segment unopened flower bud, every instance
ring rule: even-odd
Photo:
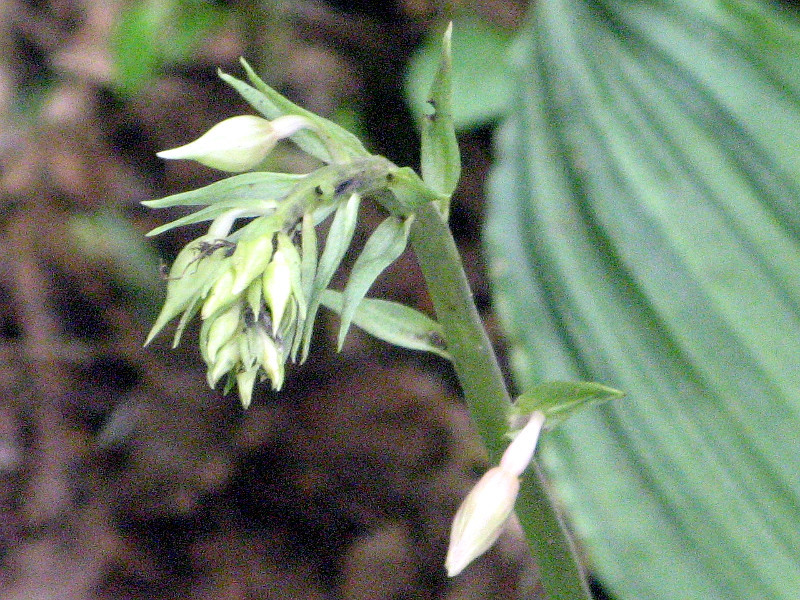
[[[466,497],[455,515],[451,531],[449,548],[445,564],[448,576],[452,577],[458,574],[477,557],[481,555],[495,543],[513,510],[516,498],[519,491],[519,478],[498,466],[487,471]]]
[[[545,419],[544,413],[540,411],[535,411],[531,414],[527,423],[516,435],[505,451],[501,459],[500,465],[504,470],[517,476],[521,476],[533,457],[538,441],[540,433],[544,425]]]
[[[518,433],[506,449],[499,466],[488,470],[466,497],[455,515],[451,531],[450,544],[445,564],[449,577],[457,575],[476,558],[485,552],[495,543],[513,510],[519,488],[519,478],[527,467],[533,457],[546,416],[540,411],[536,411],[531,414],[528,422]]]
[[[207,374],[208,383],[210,387],[214,388],[222,376],[231,370],[236,365],[240,358],[239,345],[236,339],[231,339],[224,345],[219,350],[216,355],[216,359],[209,367]]]
[[[214,126],[199,138],[183,146],[157,153],[160,158],[169,159],[191,159],[210,167],[229,172],[241,172],[249,170],[260,164],[279,141],[292,135],[302,128],[309,126],[308,120],[300,116],[292,115],[283,116],[271,121],[252,115],[240,115],[222,121]]]
[[[280,390],[282,386],[285,374],[283,358],[281,352],[276,343],[268,333],[263,330],[259,330],[257,335],[258,337],[259,349],[258,361],[272,382],[273,389]]]
[[[257,367],[249,370],[238,373],[236,376],[238,392],[243,406],[246,409],[251,404],[253,388],[257,377],[258,371]]]
[[[263,287],[261,279],[258,279],[250,284],[245,293],[246,302],[252,313],[254,320],[259,320],[262,305]]]
[[[208,326],[208,331],[205,350],[206,360],[210,363],[216,362],[216,355],[220,348],[233,337],[239,327],[242,314],[242,308],[240,303],[236,303],[214,319]]]
[[[231,294],[239,295],[257,277],[262,274],[269,263],[272,252],[273,242],[271,236],[260,236],[253,239],[240,241],[231,259],[235,276],[232,286]]]
[[[263,286],[264,296],[270,309],[272,321],[272,334],[277,333],[287,305],[292,294],[291,275],[291,270],[283,249],[278,248],[275,252],[263,275]]]
[[[298,249],[292,242],[288,235],[282,232],[277,235],[278,248],[284,253],[284,257],[289,267],[290,273],[290,282],[294,302],[289,306],[294,306],[300,319],[305,319],[306,313],[306,302],[303,291],[302,280],[302,260]]]
[[[232,303],[237,297],[231,293],[234,278],[234,274],[229,268],[219,276],[210,291],[203,305],[201,312],[201,318],[206,319],[212,315],[218,310]]]

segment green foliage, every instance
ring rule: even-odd
[[[338,339],[338,348],[342,348],[345,338],[358,307],[369,289],[380,274],[400,256],[406,247],[412,218],[402,219],[395,216],[389,216],[375,230],[367,241],[361,253],[354,263],[343,294],[343,303],[341,313],[341,323]]]
[[[154,292],[153,275],[159,269],[159,257],[154,248],[141,237],[140,230],[132,225],[131,220],[119,211],[111,209],[105,209],[92,214],[80,214],[70,217],[69,230],[71,241],[82,254],[95,260],[106,262],[111,270],[110,274],[116,284],[144,315],[149,319],[154,317],[158,300]]]
[[[535,411],[542,411],[546,417],[545,428],[551,429],[563,422],[566,418],[595,404],[623,397],[623,393],[619,391],[597,383],[587,382],[567,382],[555,381],[540,384],[528,389],[516,399],[511,409],[510,414],[512,421],[517,417],[523,417],[529,415]]]
[[[454,191],[460,176],[460,152],[455,134],[452,110],[452,70],[451,47],[452,24],[450,24],[444,36],[439,63],[427,100],[428,110],[422,123],[421,142],[421,170],[424,182],[431,188],[449,197]],[[443,214],[449,214],[449,203],[443,202],[441,206]]]
[[[155,200],[141,202],[146,206],[152,208],[166,208],[178,206],[206,206],[200,210],[153,229],[147,235],[155,236],[177,227],[213,220],[227,212],[245,205],[251,207],[258,215],[274,210],[277,206],[276,198],[283,198],[304,176],[291,174],[255,172],[233,176],[198,189],[176,194]]]
[[[452,26],[452,119],[457,130],[465,130],[499,118],[507,106],[512,94],[512,80],[509,73],[507,52],[513,38],[511,34],[468,14],[461,14],[454,19]],[[412,59],[405,82],[405,91],[411,108],[425,131],[427,121],[426,116],[431,113],[429,82],[443,80],[439,72],[442,50],[442,43],[438,32],[429,37]]]
[[[308,310],[311,322],[313,322],[320,304],[322,294],[327,288],[346,253],[349,247],[356,228],[360,198],[359,194],[353,194],[348,200],[337,207],[336,212],[326,239],[326,243],[317,265],[317,270],[309,299],[309,306]],[[313,331],[311,327],[305,330],[302,351],[302,360],[308,356]]]
[[[745,0],[717,4],[701,1],[541,0],[521,46],[515,76],[517,97],[500,137],[500,163],[493,177],[487,238],[499,307],[510,331],[513,363],[523,390],[549,379],[597,379],[626,391],[627,398],[576,415],[545,440],[544,458],[599,575],[619,599],[753,598],[792,599],[800,588],[800,453],[800,149],[800,68],[797,21],[769,5]]]
[[[441,326],[435,321],[423,314],[409,307],[394,302],[373,298],[364,298],[359,304],[352,318],[352,323],[375,337],[394,345],[408,349],[431,352],[449,360],[450,357],[446,350]],[[329,289],[323,292],[321,300],[322,305],[341,315],[344,298],[343,293]]]
[[[187,60],[197,48],[198,44],[212,28],[224,22],[226,13],[224,9],[207,0],[139,0],[126,7],[117,24],[111,44],[116,70],[116,84],[121,93],[135,94],[154,77],[161,65]]]

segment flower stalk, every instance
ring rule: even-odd
[[[411,233],[411,242],[421,268],[459,380],[472,419],[486,446],[490,463],[498,464],[502,455],[507,424],[507,413],[512,404],[498,362],[475,305],[454,240],[438,208],[432,204],[419,208]],[[572,539],[548,492],[541,469],[534,460],[531,466],[534,475],[522,479],[517,500],[517,513],[528,543],[540,569],[543,585],[550,600],[588,600],[592,597]]]

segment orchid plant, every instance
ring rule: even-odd
[[[210,387],[222,383],[226,392],[236,387],[244,407],[250,405],[255,384],[268,381],[275,391],[283,387],[287,361],[303,362],[309,354],[315,319],[321,305],[340,314],[339,347],[353,324],[392,344],[432,352],[452,361],[476,427],[485,441],[490,460],[500,465],[489,470],[468,496],[455,517],[446,569],[454,577],[494,543],[515,509],[539,563],[545,587],[552,598],[588,598],[588,591],[570,541],[539,476],[521,478],[532,458],[541,432],[580,406],[619,394],[598,384],[551,383],[529,391],[512,403],[475,307],[447,222],[450,199],[460,175],[460,157],[451,115],[450,28],[444,38],[440,63],[429,97],[430,110],[422,126],[421,175],[368,152],[357,138],[337,124],[298,107],[265,84],[245,61],[241,61],[249,82],[219,72],[261,116],[241,115],[222,121],[192,143],[159,153],[163,159],[189,159],[235,175],[206,187],[143,203],[153,209],[187,205],[198,210],[149,232],[152,236],[180,226],[209,221],[208,231],[181,249],[168,274],[166,301],[148,336],[147,344],[173,320],[178,321],[172,344],[177,345],[187,324],[197,315],[202,322],[199,340]],[[403,252],[410,240],[414,248],[436,311],[437,321],[403,305],[365,296],[378,275]],[[341,292],[328,287],[350,245],[363,200],[377,201],[387,213],[384,221],[374,230],[352,267],[349,279]],[[285,138],[319,161],[320,167],[304,175],[259,170],[272,149]],[[330,218],[331,224],[321,252],[315,228]],[[503,453],[507,435],[517,436]]]

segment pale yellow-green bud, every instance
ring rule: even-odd
[[[239,241],[231,259],[235,276],[231,291],[235,295],[239,295],[257,277],[263,273],[270,261],[272,253],[273,241],[271,236],[262,236],[252,239]]]
[[[205,351],[208,363],[216,362],[217,353],[221,347],[233,337],[239,329],[242,312],[242,307],[240,303],[236,303],[214,319],[209,326]]]
[[[283,358],[277,345],[270,335],[262,329],[258,331],[257,337],[259,345],[259,351],[258,360],[261,366],[271,380],[273,389],[280,390],[282,386],[285,374]]]
[[[216,282],[211,289],[203,305],[201,312],[201,318],[206,319],[212,315],[218,310],[232,303],[237,297],[231,293],[234,278],[234,274],[229,268],[218,277]]]
[[[279,247],[275,252],[263,275],[263,286],[264,296],[271,313],[272,323],[272,333],[275,334],[278,330],[287,305],[292,295],[291,270],[284,251]]]
[[[252,327],[245,329],[244,335],[238,336],[239,346],[239,353],[241,365],[244,370],[250,370],[258,367],[259,347],[257,337],[257,329]]]
[[[527,423],[516,435],[505,451],[501,459],[500,465],[504,470],[517,476],[521,476],[533,457],[538,441],[540,433],[545,423],[545,416],[543,412],[539,411],[534,411],[530,416]]]
[[[241,372],[236,375],[237,385],[238,390],[241,401],[244,408],[248,408],[251,403],[252,397],[252,393],[258,372],[257,367],[249,370]]]
[[[301,116],[291,115],[283,116],[271,121],[252,115],[240,115],[225,120],[215,125],[199,138],[183,146],[157,153],[160,158],[169,159],[191,159],[210,167],[229,172],[241,172],[249,170],[259,165],[279,141],[310,125],[309,121]]]
[[[253,315],[253,319],[255,320],[259,319],[261,308],[261,304],[263,289],[262,281],[258,279],[252,282],[247,289],[245,294],[247,305],[250,309]]]
[[[239,361],[240,358],[239,345],[236,338],[230,340],[220,348],[216,355],[216,359],[209,367],[207,374],[208,383],[211,388],[215,387],[221,377],[231,370]]]
[[[293,305],[297,308],[296,312],[300,319],[305,319],[306,313],[306,301],[303,293],[302,280],[302,260],[299,252],[297,248],[292,242],[288,235],[282,232],[277,235],[278,248],[284,253],[284,257],[289,267],[290,273],[290,284],[292,289]]]
[[[499,467],[488,470],[466,497],[455,515],[451,531],[449,548],[445,564],[448,576],[452,577],[458,574],[477,557],[481,555],[495,543],[513,510],[516,498],[519,491],[519,478]]]

